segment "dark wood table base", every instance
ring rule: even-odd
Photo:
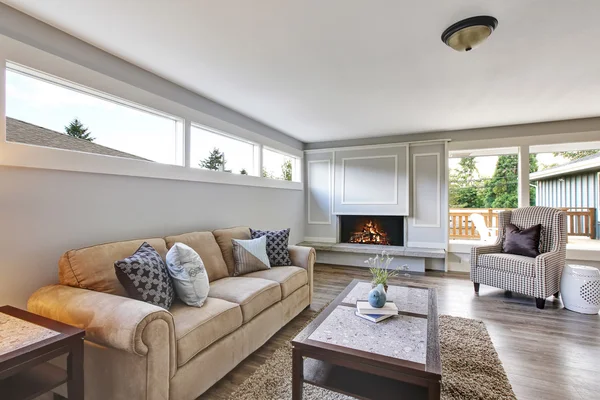
[[[0,400],[26,400],[33,399],[63,384],[67,384],[68,400],[84,400],[83,359],[84,331],[80,329],[55,321],[9,306],[0,307],[0,312],[44,327],[60,333],[59,334],[5,354],[0,355]],[[47,362],[53,359],[67,353],[67,371]]]
[[[346,305],[343,300],[359,281],[355,280],[310,324],[292,340],[292,400],[301,400],[303,396],[303,384],[307,383],[336,392],[361,399],[380,400],[418,399],[439,400],[441,392],[441,361],[439,355],[439,340],[437,306],[437,298],[435,289],[429,287],[428,304],[428,314],[423,317],[428,318],[427,339],[427,360],[425,364],[421,364],[312,340],[308,338],[338,305]]]

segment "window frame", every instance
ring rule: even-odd
[[[253,158],[252,165],[252,172],[247,176],[259,176],[260,174],[258,151],[259,152],[262,146],[258,143],[232,135],[204,125],[196,122],[191,122],[190,130],[194,128],[206,131],[216,135],[247,144],[252,145]],[[200,167],[191,167],[191,156],[189,160],[190,164],[190,167],[194,169],[199,169],[206,170]],[[191,148],[191,136],[189,142]],[[235,173],[234,174],[240,175],[242,174]],[[223,171],[216,171],[219,172],[225,172]]]
[[[146,109],[159,115],[163,114],[180,119],[183,124],[183,138],[181,146],[183,161],[182,165],[162,164],[155,162],[67,150],[6,141],[6,111],[5,107],[6,85],[0,85],[0,165],[6,166],[127,176],[237,185],[298,190],[303,190],[302,183],[267,179],[257,176],[233,174],[190,167],[190,135],[192,123],[201,127],[230,137],[234,139],[253,143],[259,148],[258,154],[262,155],[262,145],[302,158],[303,151],[253,131],[220,119],[214,115],[210,115],[167,98],[154,94],[165,88],[158,87],[152,93],[135,86],[136,76],[127,77],[127,83],[74,63],[5,36],[0,35],[0,82],[6,82],[5,72],[7,67],[19,65],[52,77],[62,84],[68,82],[100,94],[103,99],[114,96],[120,105],[129,103],[134,105],[136,109]]]
[[[185,166],[184,143],[185,134],[184,129],[185,119],[142,105],[135,103],[126,99],[122,99],[116,96],[87,87],[65,79],[58,78],[50,74],[45,73],[11,61],[6,61],[5,71],[9,71],[36,80],[46,83],[81,94],[86,95],[120,106],[149,115],[164,118],[173,122],[175,127],[175,148],[176,146],[175,164],[165,163],[160,164],[168,165]],[[105,146],[117,151],[126,152],[125,150],[115,149],[109,146]],[[88,154],[96,154],[94,153],[85,153]],[[144,157],[132,154],[139,157]]]
[[[290,182],[302,183],[302,157],[298,157],[292,154],[287,153],[267,146],[262,146],[261,151],[261,160],[260,171],[262,176],[262,170],[264,163],[262,162],[264,159],[264,150],[270,151],[293,159],[292,174],[292,181],[285,181]],[[286,180],[274,178],[264,178],[267,179],[282,181]]]

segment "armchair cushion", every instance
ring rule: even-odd
[[[492,269],[531,277],[535,276],[535,258],[518,255],[503,253],[493,253],[491,254],[487,254],[479,255],[477,262],[477,267]]]

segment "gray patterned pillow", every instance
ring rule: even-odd
[[[167,309],[171,306],[175,296],[174,288],[166,266],[159,253],[148,243],[144,242],[133,255],[122,260],[114,262],[114,266],[117,277],[131,298],[147,302],[161,307]]]
[[[265,236],[267,237],[267,253],[271,266],[290,266],[292,264],[288,247],[290,228],[278,231],[263,231],[250,229],[251,235],[253,239]]]

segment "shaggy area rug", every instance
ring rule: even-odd
[[[517,400],[485,326],[483,321],[449,316],[439,316],[442,368],[442,385],[441,400],[463,400],[467,399],[490,400]],[[289,342],[274,353],[271,357],[230,396],[230,400],[284,400],[291,399],[291,346]],[[305,384],[303,398],[309,400],[349,400],[353,398],[307,384]]]

